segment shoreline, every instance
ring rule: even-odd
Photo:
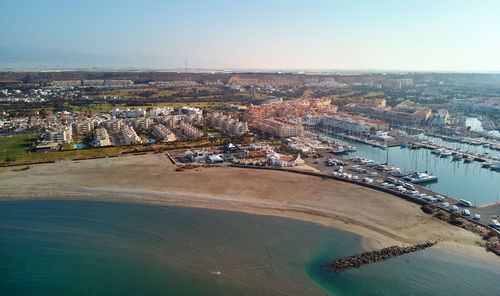
[[[245,169],[229,168],[208,168],[192,170],[180,173],[173,170],[174,166],[164,161],[160,163],[162,157],[155,155],[131,156],[117,161],[107,160],[105,164],[90,160],[85,162],[89,168],[77,170],[83,163],[60,163],[38,166],[26,171],[5,173],[1,175],[12,177],[0,179],[0,200],[42,199],[111,201],[188,207],[241,212],[256,215],[276,216],[310,222],[359,235],[366,250],[378,249],[393,245],[407,245],[428,240],[440,240],[437,248],[488,261],[500,263],[500,257],[486,251],[481,237],[424,214],[417,206],[393,196],[358,186],[319,178],[279,172],[249,172]],[[136,174],[128,174],[128,178],[116,178],[129,185],[125,186],[108,181],[97,184],[72,182],[75,177],[88,177],[97,183],[100,177],[97,173],[102,170],[113,175],[123,173],[123,163],[129,170],[134,169]],[[141,161],[146,161],[150,172],[143,181],[135,179],[138,186],[130,185],[134,175],[143,173]],[[291,178],[288,190],[274,189],[272,181]],[[332,198],[342,197],[345,203],[333,204],[331,198],[332,193],[323,187],[333,186],[340,191]],[[297,180],[308,182],[313,189],[296,188]],[[387,198],[387,206],[391,212],[385,211],[377,201]],[[233,184],[222,184],[226,176],[236,176]],[[19,177],[25,180],[23,187],[11,186]],[[361,208],[359,212],[350,207],[350,201],[355,205],[360,201],[364,204],[357,204]],[[239,188],[241,184],[255,187],[255,191]],[[273,188],[267,197],[262,195],[271,184]],[[299,190],[299,196],[291,198],[285,194],[292,194]],[[165,185],[162,175],[172,180]],[[199,181],[199,188],[193,187],[192,181]],[[204,184],[215,185],[215,188],[203,188]],[[179,184],[180,179],[187,180],[187,184]],[[253,179],[265,177],[256,184]],[[265,176],[273,180],[267,185]],[[54,178],[47,178],[47,169]],[[58,180],[58,184],[50,184],[54,180]],[[374,204],[370,199],[377,199]]]

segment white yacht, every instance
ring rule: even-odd
[[[409,176],[405,177],[405,179],[413,183],[421,183],[434,181],[438,180],[438,178],[437,176],[433,176],[426,173],[416,173]]]
[[[437,149],[433,150],[432,149],[431,154],[433,154],[440,155],[444,150],[440,148]]]
[[[487,161],[483,163],[482,164],[481,166],[485,168],[490,168],[494,163],[490,161]]]
[[[336,146],[338,147],[331,148],[330,151],[331,153],[336,154],[347,154],[348,152],[348,150],[342,146]]]
[[[440,156],[444,158],[445,157],[451,156],[452,154],[453,153],[447,150],[443,150],[440,154]]]
[[[491,170],[500,171],[500,161],[499,163],[495,163],[490,166],[490,168]]]

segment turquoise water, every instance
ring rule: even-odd
[[[349,233],[305,222],[283,218],[251,215],[232,212],[128,203],[89,201],[26,200],[0,202],[0,295],[322,295],[332,293],[336,295],[500,295],[500,288],[497,284],[500,274],[500,265],[476,260],[436,250],[415,253],[338,274],[327,271],[325,264],[338,257],[363,251],[361,238]]]
[[[425,184],[419,184],[435,191],[448,195],[457,199],[463,198],[470,201],[476,205],[484,204],[500,200],[500,172],[482,168],[480,162],[465,163],[462,161],[453,161],[452,157],[444,158],[437,155],[431,154],[431,150],[423,149],[418,149],[414,150],[397,147],[391,147],[385,150],[361,143],[348,140],[342,140],[357,147],[357,151],[345,156],[347,158],[354,155],[361,156],[371,159],[378,163],[385,163],[387,159],[387,150],[389,153],[389,164],[400,168],[404,171],[416,171],[421,172],[426,171],[439,177],[437,182]],[[454,143],[461,146],[462,150],[466,150],[465,144]],[[435,138],[431,139],[437,144],[442,143]]]
[[[86,147],[84,144],[75,144],[73,145],[74,149],[82,149]]]

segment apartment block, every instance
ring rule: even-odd
[[[94,129],[92,146],[95,147],[100,147],[111,146],[112,144],[108,133],[106,129],[102,127],[100,128],[96,128],[95,131]]]
[[[156,138],[162,141],[168,142],[177,140],[176,136],[173,134],[171,130],[166,127],[162,124],[158,124],[154,126],[153,126],[151,130],[151,132],[155,138]]]

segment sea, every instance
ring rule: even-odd
[[[311,223],[287,218],[253,215],[238,212],[118,202],[71,200],[0,200],[0,295],[248,295],[500,295],[500,264],[479,260],[433,248],[352,269],[341,273],[333,272],[327,265],[337,258],[363,252],[364,240],[357,235]]]

